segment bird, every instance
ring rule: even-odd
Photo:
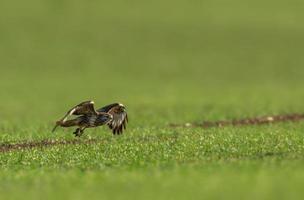
[[[88,128],[92,128],[104,125],[108,125],[114,135],[118,135],[122,134],[125,129],[128,122],[128,115],[126,109],[124,105],[120,103],[113,103],[105,106],[99,109],[95,110],[93,101],[85,101],[75,106],[68,111],[64,117],[57,121],[55,126],[52,131],[53,133],[58,126],[65,127],[71,127],[75,126],[79,127],[72,133],[77,137],[79,137],[84,134],[84,130]],[[68,121],[68,117],[73,116],[71,115],[79,116],[73,119],[69,120]]]

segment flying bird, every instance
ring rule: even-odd
[[[53,133],[58,126],[67,127],[78,126],[78,127],[73,134],[77,137],[81,136],[86,128],[91,128],[106,125],[112,130],[113,134],[122,134],[124,129],[126,129],[126,125],[128,121],[128,117],[125,106],[120,103],[114,103],[101,108],[97,110],[95,110],[93,101],[85,101],[74,107],[70,109],[64,117],[56,122],[56,124],[52,131]],[[69,120],[67,118],[73,115],[79,116],[73,119]]]

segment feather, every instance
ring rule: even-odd
[[[56,122],[56,126],[53,129],[54,132],[57,126],[66,127],[77,126],[83,129],[90,127],[95,127],[107,124],[110,129],[112,130],[113,134],[122,134],[125,129],[126,129],[126,125],[128,121],[128,117],[127,113],[123,104],[117,103],[110,104],[99,109],[95,110],[93,101],[86,101],[77,105],[70,109],[62,119]],[[80,115],[76,118],[68,121],[68,118],[73,115]]]

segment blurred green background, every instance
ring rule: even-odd
[[[189,106],[189,112],[207,113],[202,107],[208,104],[216,105],[222,103],[222,96],[228,99],[237,98],[237,105],[231,105],[236,109],[243,104],[254,104],[251,99],[260,99],[261,97],[270,104],[278,102],[282,97],[288,104],[280,105],[280,112],[286,109],[299,109],[295,106],[301,103],[304,69],[303,44],[303,2],[295,0],[287,1],[187,1],[109,1],[37,1],[23,1],[5,0],[0,2],[0,38],[1,96],[2,112],[2,120],[16,118],[15,112],[22,112],[24,118],[31,114],[33,119],[50,119],[59,114],[56,107],[60,106],[60,110],[86,99],[93,99],[100,106],[113,101],[120,101],[132,107],[141,108],[140,106],[162,106],[167,113],[175,104]],[[289,99],[294,90],[298,94]],[[293,101],[292,106],[288,101]]]
[[[149,135],[173,133],[166,127],[170,123],[182,123],[194,121],[232,119],[272,114],[304,113],[304,81],[304,25],[303,1],[245,0],[159,1],[131,1],[34,0],[23,1],[11,0],[1,0],[0,5],[0,131],[2,142],[54,137],[73,138],[69,131],[62,131],[52,136],[49,132],[55,120],[62,116],[71,106],[88,99],[94,100],[97,107],[118,101],[123,103],[127,106],[130,117],[129,131],[120,144],[139,145],[127,139],[140,137],[142,133]],[[256,129],[227,130],[231,135],[219,134],[225,139],[230,136],[241,144],[246,138],[237,140],[238,134],[250,135],[254,139],[254,133],[259,132],[258,139],[280,140],[277,135],[262,135],[277,130],[283,135],[288,131],[287,139],[282,140],[286,147],[286,151],[297,154],[291,157],[278,156],[284,163],[294,159],[298,162],[291,167],[275,169],[274,175],[268,175],[274,165],[265,168],[263,159],[257,164],[231,166],[221,162],[221,158],[211,152],[211,160],[215,159],[217,167],[213,168],[213,162],[205,168],[206,160],[197,169],[177,170],[168,175],[162,172],[140,171],[138,173],[125,170],[123,176],[98,168],[94,172],[106,180],[103,185],[115,186],[111,174],[122,186],[129,179],[149,194],[155,192],[149,187],[155,187],[157,192],[167,187],[173,190],[175,186],[181,188],[185,176],[202,177],[194,191],[200,191],[199,187],[213,181],[211,188],[204,188],[202,194],[211,197],[222,197],[216,193],[218,187],[231,184],[231,180],[237,177],[240,167],[244,180],[235,185],[246,183],[245,191],[250,190],[251,184],[250,179],[256,180],[256,193],[252,192],[252,198],[259,194],[263,197],[283,197],[274,192],[300,184],[300,180],[292,171],[296,169],[302,176],[303,128],[300,124],[298,131],[293,132],[292,126],[279,126],[272,130]],[[8,183],[2,185],[14,191],[15,185],[21,191],[27,191],[25,185],[38,185],[36,189],[31,190],[34,196],[41,182],[49,184],[41,191],[46,191],[50,194],[62,186],[55,181],[57,176],[67,184],[77,184],[78,177],[82,181],[79,187],[85,185],[94,185],[96,177],[88,180],[87,168],[82,166],[79,176],[77,164],[71,165],[66,176],[66,172],[53,172],[63,167],[56,162],[49,175],[44,163],[39,167],[33,164],[28,172],[20,160],[17,171],[10,171],[14,159],[30,159],[33,154],[43,161],[43,156],[36,151],[1,155],[4,172],[0,176]],[[88,135],[95,137],[108,137],[108,130],[88,130]],[[247,145],[239,155],[260,154]],[[285,183],[285,169],[293,179],[292,184]],[[230,194],[234,198],[238,196],[233,190],[223,188],[222,192]],[[123,162],[117,165],[119,169],[129,168],[132,164]],[[194,195],[190,188],[194,184],[188,179],[187,193]],[[82,163],[100,162],[98,156],[91,161],[81,160]],[[143,159],[145,165],[157,171],[154,165]],[[269,142],[263,147],[271,149],[277,144]],[[190,143],[186,143],[182,151],[191,150]],[[122,189],[115,197],[126,194],[128,190]],[[195,161],[196,156],[191,154],[189,160],[200,163],[199,159]],[[182,130],[182,134],[192,134],[192,130]],[[185,158],[182,162],[187,166],[191,162]],[[196,134],[206,134],[201,130],[196,130]],[[18,183],[20,176],[24,178],[24,182]],[[274,183],[278,184],[274,191],[271,187]],[[168,198],[173,194],[169,193],[162,196]],[[295,136],[297,141],[289,143]],[[200,143],[191,144],[198,148]],[[110,198],[115,193],[108,192]],[[98,188],[91,192],[97,194]],[[60,197],[72,197],[67,194]],[[63,156],[70,157],[70,152]],[[258,142],[254,148],[259,149]],[[68,187],[66,192],[74,189]],[[36,174],[44,174],[34,178]],[[163,185],[158,185],[166,179]],[[257,173],[259,167],[263,168]]]

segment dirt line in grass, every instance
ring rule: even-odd
[[[259,125],[276,123],[283,122],[297,122],[303,120],[304,120],[304,114],[290,114],[286,115],[282,115],[266,116],[260,117],[250,118],[235,120],[212,121],[204,121],[200,123],[198,122],[193,123],[177,124],[170,124],[170,127],[196,127],[207,128],[216,127],[237,126],[242,126]]]
[[[79,139],[67,140],[51,140],[45,139],[47,140],[35,141],[24,141],[17,143],[4,143],[0,144],[0,151],[1,153],[8,152],[14,150],[25,150],[35,148],[40,148],[56,146],[61,145],[69,145],[86,144],[90,144],[97,143],[101,140],[93,139],[83,140]]]

